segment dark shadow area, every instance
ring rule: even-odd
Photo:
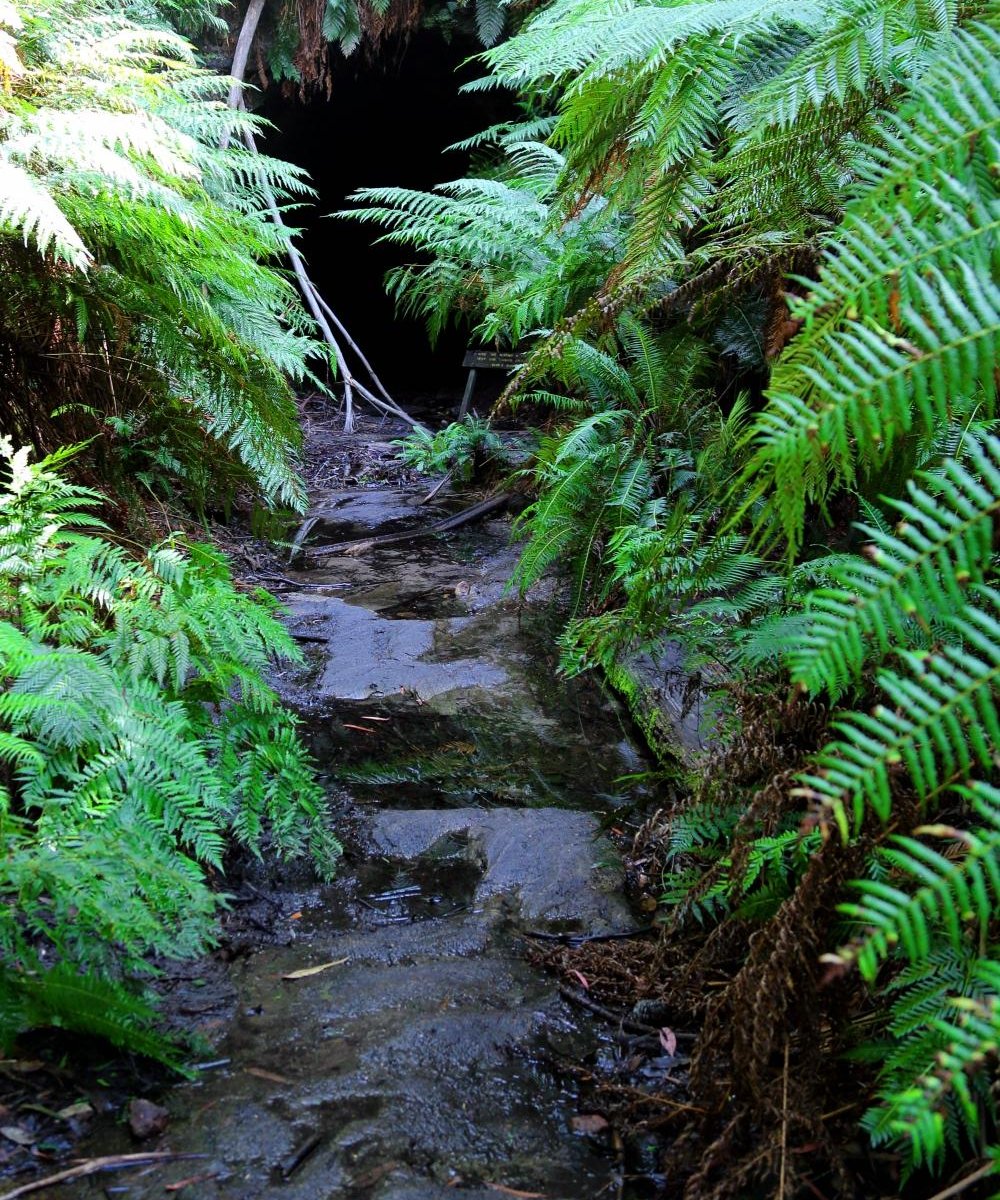
[[[482,74],[477,64],[461,65],[482,47],[468,39],[445,40],[437,33],[420,31],[399,48],[383,47],[376,61],[360,52],[348,59],[335,55],[333,96],[304,102],[270,90],[260,112],[278,127],[265,142],[268,152],[307,169],[320,196],[317,204],[293,218],[303,229],[301,243],[315,283],[358,341],[386,383],[403,402],[442,409],[460,399],[465,377],[461,363],[467,339],[464,332],[448,331],[432,352],[422,322],[398,318],[382,284],[386,270],[414,257],[402,248],[371,245],[378,235],[375,228],[327,216],[342,208],[349,193],[362,186],[397,186],[423,189],[461,176],[468,169],[468,155],[443,152],[447,146],[511,115],[511,101],[503,94],[458,94],[461,83]]]

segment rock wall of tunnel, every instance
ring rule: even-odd
[[[470,164],[467,154],[443,151],[451,144],[511,115],[510,99],[496,94],[459,94],[461,83],[482,73],[477,65],[465,61],[482,47],[464,38],[445,39],[437,32],[419,31],[394,48],[384,48],[376,59],[359,52],[347,60],[335,51],[333,95],[304,101],[270,88],[259,111],[277,127],[264,142],[268,152],[306,168],[319,195],[317,203],[299,212],[294,219],[303,231],[300,241],[316,285],[350,330],[390,389],[404,402],[444,409],[461,394],[465,375],[460,365],[467,340],[465,332],[449,331],[432,351],[423,324],[415,320],[397,318],[382,283],[387,268],[414,259],[413,253],[391,246],[374,246],[376,228],[328,216],[345,206],[346,196],[361,186],[399,186],[424,189],[462,175]]]

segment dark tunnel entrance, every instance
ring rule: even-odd
[[[448,330],[432,351],[422,322],[397,317],[382,284],[386,269],[414,258],[405,248],[371,245],[378,235],[377,228],[326,216],[346,206],[345,197],[361,186],[398,186],[424,189],[466,173],[469,156],[444,148],[512,115],[511,100],[500,93],[458,94],[461,83],[481,73],[476,65],[460,66],[482,47],[470,39],[454,38],[448,41],[432,31],[417,31],[399,48],[384,47],[376,60],[359,52],[347,60],[337,53],[332,96],[301,101],[270,88],[259,111],[278,127],[265,139],[267,152],[306,168],[319,195],[318,202],[290,218],[304,230],[299,240],[315,283],[367,355],[387,386],[403,403],[445,411],[461,394],[465,376],[461,364],[468,337],[465,331]]]

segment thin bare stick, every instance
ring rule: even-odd
[[[996,1164],[992,1161],[985,1164],[953,1185],[935,1194],[929,1200],[949,1200],[953,1197],[958,1195],[972,1185],[993,1172]]]
[[[420,429],[428,432],[426,427],[408,414],[394,402],[386,402],[377,398],[363,385],[355,379],[354,385],[359,394],[365,398],[370,404],[382,411],[395,415],[407,423],[413,428]]]
[[[233,80],[229,95],[228,104],[230,108],[237,109],[241,107],[243,84],[250,51],[265,4],[267,0],[250,0],[238,37],[230,73]],[[231,137],[227,132],[221,140],[221,149],[227,149]]]
[[[53,1185],[81,1178],[106,1170],[114,1170],[160,1162],[209,1157],[203,1154],[178,1153],[162,1151],[108,1156],[90,1159],[50,1176],[24,1184],[0,1196],[0,1200],[12,1200]]]
[[[396,404],[367,358],[337,315],[317,292],[317,297],[326,314],[335,326],[348,345],[356,355],[370,377],[375,387],[389,404]]]
[[[634,1020],[626,1014],[618,1013],[604,1006],[587,996],[585,992],[577,990],[565,984],[560,984],[558,990],[567,999],[617,1025],[621,1030],[639,1034],[653,1036],[659,1039],[660,1028]],[[678,1039],[695,1039],[697,1035],[693,1033],[675,1032]]]
[[[320,518],[316,516],[309,517],[301,524],[292,541],[288,559],[289,564],[293,563],[295,559],[301,551],[304,542],[309,533]]]
[[[352,386],[354,382],[340,346],[329,325],[318,302],[318,294],[307,274],[302,256],[293,242],[288,240],[288,256],[303,296],[326,341],[333,351],[344,383],[345,405],[345,432],[352,432],[354,427]],[[266,185],[265,193],[272,221],[280,228],[286,227],[272,189]],[[252,130],[246,128],[243,132],[243,140],[250,153],[259,152]],[[237,103],[242,107],[242,96]]]
[[[430,525],[364,539],[305,548],[301,551],[308,560],[346,554],[355,555],[376,547],[395,544],[448,532],[480,520],[506,506],[510,499],[509,493],[498,493],[452,515]]]
[[[420,506],[426,504],[433,500],[445,485],[452,479],[453,471],[449,470],[419,502]]]

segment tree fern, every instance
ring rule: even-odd
[[[30,320],[0,323],[0,340],[9,347],[13,373],[4,381],[16,407],[29,385],[52,412],[66,387],[81,394],[98,424],[86,432],[127,431],[130,454],[173,463],[195,492],[195,478],[209,466],[256,486],[268,500],[301,505],[303,492],[294,472],[298,434],[288,381],[310,378],[307,359],[323,355],[289,282],[267,264],[285,251],[289,234],[270,223],[263,195],[268,188],[283,200],[308,193],[297,170],[220,143],[252,119],[222,105],[229,83],[197,68],[192,48],[174,33],[129,22],[114,6],[35,6],[27,2],[17,5],[18,27],[13,33],[20,69],[4,85],[5,118],[0,136],[0,244],[18,237],[35,251],[34,257],[0,258],[8,289],[21,293]],[[59,345],[61,378],[49,386],[36,332],[45,327]],[[21,362],[34,365],[31,385],[16,368]],[[205,436],[224,452],[212,464]]]
[[[439,186],[432,194],[397,188],[363,189],[350,198],[361,206],[341,213],[341,217],[382,225],[388,230],[380,240],[408,247],[431,256],[431,263],[400,267],[387,276],[387,287],[401,311],[423,317],[434,341],[452,319],[478,317],[477,332],[484,341],[504,340],[514,344],[538,330],[547,330],[584,298],[587,290],[611,264],[616,231],[598,221],[600,206],[596,204],[556,228],[550,200],[563,163],[561,155],[540,143],[503,139],[504,160],[491,177],[465,179]]]
[[[582,0],[559,0],[535,15],[517,35],[483,56],[492,74],[478,86],[501,84],[549,97],[560,109],[552,140],[568,158],[559,196],[571,207],[597,192],[634,219],[623,265],[615,273],[615,288],[656,272],[683,279],[695,266],[742,249],[792,244],[815,235],[842,207],[845,187],[858,166],[858,136],[869,134],[879,105],[920,78],[940,44],[949,37],[958,15],[947,6],[860,0],[841,6],[807,5],[793,9],[756,0],[728,3],[631,3],[604,11]]]
[[[658,339],[638,321],[626,316],[617,331],[625,362],[583,340],[570,340],[563,348],[559,369],[567,390],[596,411],[581,417],[560,435],[542,440],[533,472],[541,493],[519,519],[518,529],[531,536],[514,573],[513,584],[526,593],[558,558],[568,561],[574,579],[572,613],[579,609],[587,586],[601,577],[596,565],[605,546],[614,546],[627,528],[646,528],[659,481],[657,443],[677,423],[705,361],[702,348],[692,339]],[[606,575],[598,594],[604,594],[615,579]]]
[[[863,483],[907,436],[928,438],[964,414],[991,408],[994,388],[992,374],[1000,331],[1000,297],[994,283],[998,203],[997,184],[988,164],[995,157],[1000,115],[997,57],[1000,36],[988,26],[955,33],[907,105],[884,125],[883,142],[873,150],[865,185],[826,250],[823,268],[807,302],[793,307],[806,327],[773,374],[768,407],[759,417],[754,435],[759,447],[749,470],[755,493],[768,490],[767,513],[778,523],[792,550],[798,546],[806,504],[824,499],[834,485]],[[967,84],[958,94],[953,86],[956,75]]]

